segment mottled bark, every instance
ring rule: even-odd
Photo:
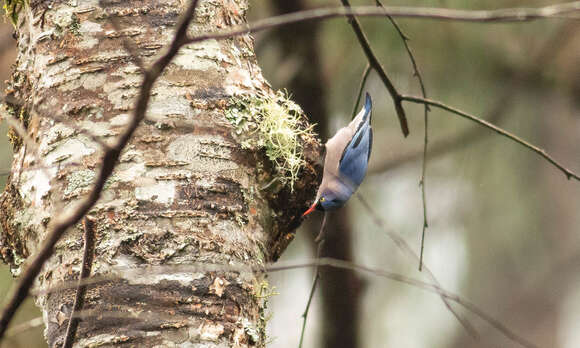
[[[117,276],[117,280],[88,287],[85,309],[89,312],[79,326],[77,346],[143,346],[248,347],[265,345],[263,281],[262,275],[233,272],[134,273],[127,270],[152,265],[186,265],[198,262],[258,266],[275,260],[293,238],[293,231],[317,186],[318,142],[308,134],[299,137],[306,159],[291,192],[291,184],[270,184],[281,173],[265,154],[264,146],[250,138],[263,136],[258,132],[244,132],[232,125],[231,110],[236,107],[236,95],[243,95],[246,109],[273,96],[257,65],[250,36],[219,41],[211,40],[184,47],[155,85],[147,117],[124,152],[91,216],[96,218],[97,245],[93,273]],[[101,159],[101,148],[83,129],[109,143],[126,125],[143,77],[122,44],[123,39],[133,40],[145,64],[151,63],[172,38],[175,24],[183,6],[182,1],[105,1],[104,9],[94,1],[33,1],[20,12],[18,22],[18,57],[8,93],[16,101],[9,111],[26,119],[29,136],[37,143],[41,158],[25,145],[17,145],[11,177],[0,202],[3,233],[0,237],[0,253],[17,275],[23,268],[24,260],[38,249],[53,216],[74,208],[76,202],[89,191]],[[37,280],[38,289],[47,290],[65,280],[78,278],[82,253],[82,225],[67,232]],[[200,1],[190,35],[244,22],[247,1]],[[36,299],[44,314],[47,341],[51,347],[62,343],[75,290],[66,290],[39,295]],[[116,32],[108,19],[116,17],[123,30]],[[53,120],[51,114],[68,121],[64,123]],[[307,127],[302,120],[297,127]]]

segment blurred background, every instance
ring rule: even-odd
[[[580,348],[580,183],[570,179],[533,152],[457,116],[435,109],[429,115],[429,158],[427,168],[426,189],[429,224],[426,234],[424,261],[444,287],[475,304],[510,329],[540,347]],[[542,148],[576,173],[580,169],[580,21],[553,19],[522,23],[484,24],[402,19],[397,21],[408,37],[424,80],[428,96],[488,120]],[[418,269],[418,263],[399,249],[388,237],[385,228],[401,235],[418,253],[423,222],[420,184],[424,124],[422,106],[405,104],[411,135],[403,139],[388,93],[375,73],[371,73],[365,89],[374,97],[374,142],[369,174],[358,191],[387,224],[378,227],[362,204],[355,198],[330,218],[324,255],[331,256],[429,281]],[[481,319],[458,306],[453,307],[477,329],[481,339],[473,340],[435,294],[372,275],[324,269],[307,323],[304,347],[520,347]],[[346,19],[336,19],[323,22],[310,22],[261,33],[255,36],[256,53],[264,74],[275,89],[287,89],[311,118],[323,140],[349,121],[366,59]],[[279,294],[270,299],[269,348],[298,347],[303,313],[313,277],[312,269],[273,273],[269,280]],[[403,93],[420,96],[420,89],[400,37],[386,18],[360,19],[374,50],[397,88]],[[384,5],[427,6],[472,9],[546,6],[557,2],[529,0],[384,1]],[[338,6],[340,1],[318,0],[251,1],[250,20],[282,13],[324,6]],[[301,227],[282,260],[301,260],[315,256],[314,239],[321,221],[318,215]],[[11,24],[0,25],[0,85],[3,91],[15,55]],[[41,327],[13,336],[8,347],[44,347]],[[6,139],[6,125],[0,129],[0,185],[4,184],[11,160],[11,149]],[[16,323],[25,323],[41,314],[30,301],[20,311]],[[13,281],[6,266],[0,264],[0,299],[7,293]],[[351,5],[373,5],[371,0],[352,1]]]

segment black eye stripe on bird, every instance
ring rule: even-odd
[[[372,101],[370,96],[367,92],[364,107],[348,126],[342,128],[325,144],[326,150],[323,178],[313,205],[302,215],[303,217],[315,210],[328,211],[342,207],[359,186],[366,174],[372,146],[372,134],[371,121]]]

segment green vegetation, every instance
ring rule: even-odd
[[[276,286],[271,286],[265,278],[260,281],[254,284],[254,295],[257,301],[261,301],[260,307],[260,315],[258,323],[258,327],[255,329],[245,326],[244,327],[247,334],[256,342],[260,342],[260,337],[262,342],[267,342],[266,328],[267,322],[271,319],[271,315],[267,313],[268,311],[268,301],[270,297],[280,294],[276,290]]]
[[[278,91],[275,95],[245,96],[237,96],[232,99],[232,104],[226,112],[226,117],[236,128],[236,134],[248,137],[242,140],[242,148],[264,149],[269,160],[272,161],[278,174],[277,179],[284,184],[289,185],[292,191],[300,171],[304,164],[302,142],[309,137],[315,137],[311,126],[306,126],[307,123],[303,120],[303,113],[299,106],[291,100],[285,91]]]
[[[14,119],[18,119],[21,123],[25,130],[26,128],[27,130],[30,117],[28,113],[24,108],[18,108],[12,107],[8,104],[4,104],[6,105],[6,110]],[[16,130],[10,127],[7,134],[9,140],[13,147],[14,152],[18,151],[22,145],[23,140],[20,136],[16,131]]]
[[[10,19],[11,23],[15,26],[17,25],[18,19],[19,14],[23,7],[28,5],[28,0],[4,0],[3,9],[6,16]]]

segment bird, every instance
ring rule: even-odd
[[[366,174],[372,148],[373,135],[371,125],[372,101],[370,95],[366,93],[365,103],[362,109],[348,125],[338,130],[336,134],[325,143],[326,151],[322,181],[318,189],[315,201],[309,209],[303,213],[302,218],[316,210],[325,212],[338,209],[343,206],[360,185]]]

